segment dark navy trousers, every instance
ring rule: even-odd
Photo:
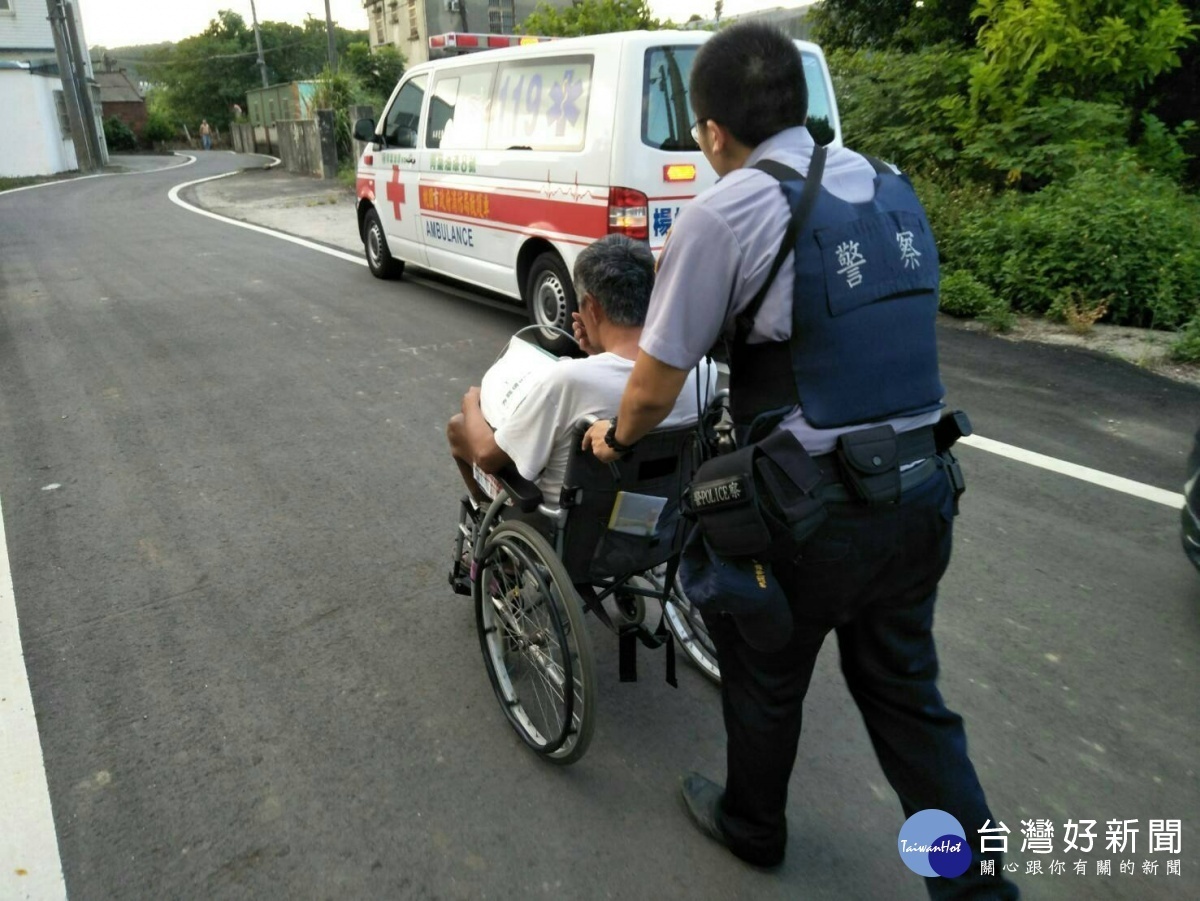
[[[777,653],[756,652],[739,637],[734,621],[724,614],[705,617],[721,666],[723,711],[727,734],[727,779],[720,820],[733,853],[753,863],[770,866],[782,860],[787,838],[786,799],[801,730],[803,704],[819,650],[828,632],[836,633],[844,678],[862,716],[883,771],[899,797],[906,817],[929,807],[949,812],[961,822],[976,859],[959,879],[930,878],[925,881],[933,899],[1016,899],[1017,887],[1003,879],[998,856],[994,854],[996,878],[980,876],[979,829],[992,817],[970,759],[962,719],[946,707],[937,688],[938,663],[932,632],[937,585],[950,560],[954,494],[939,460],[939,468],[929,479],[906,492],[896,505],[873,507],[849,503],[829,505],[830,516],[794,558],[773,561],[774,571],[788,593],[795,628],[790,642]]]

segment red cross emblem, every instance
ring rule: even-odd
[[[399,182],[400,172],[398,165],[393,165],[393,173],[392,180],[387,183],[386,188],[386,197],[388,202],[392,203],[396,220],[401,220],[401,214],[400,207],[405,201],[405,186]]]

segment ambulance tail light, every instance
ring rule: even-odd
[[[649,238],[648,219],[648,198],[644,193],[630,188],[610,187],[608,207],[609,217],[608,233],[625,235],[631,238],[644,240]]]

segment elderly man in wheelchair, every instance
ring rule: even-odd
[[[636,679],[635,643],[653,647],[667,643],[668,680],[673,680],[673,634],[707,677],[719,679],[715,656],[702,621],[676,587],[675,572],[685,533],[678,500],[702,457],[719,408],[714,367],[710,363],[693,372],[667,420],[614,464],[603,464],[581,447],[582,435],[595,419],[614,417],[633,366],[653,284],[654,259],[645,245],[615,234],[593,243],[580,254],[573,273],[580,311],[573,316],[577,354],[557,358],[537,345],[547,341],[548,330],[532,326],[519,332],[478,388],[470,388],[447,430],[451,450],[469,490],[462,503],[450,581],[456,592],[473,596],[481,648],[492,685],[513,728],[535,752],[555,763],[573,763],[585,753],[593,732],[595,676],[584,612],[591,612],[619,636],[621,679]],[[549,339],[561,347],[565,333]]]

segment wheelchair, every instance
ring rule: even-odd
[[[621,681],[636,680],[636,645],[666,648],[668,681],[674,684],[674,640],[706,678],[719,684],[720,674],[715,651],[699,613],[689,604],[675,577],[688,526],[679,510],[680,495],[705,455],[705,434],[728,400],[723,391],[698,425],[652,431],[616,463],[604,464],[578,446],[593,418],[575,423],[575,440],[558,506],[548,505],[536,485],[522,478],[511,465],[493,477],[477,472],[477,480],[492,501],[484,506],[466,495],[461,504],[450,582],[456,592],[472,596],[481,651],[491,683],[509,723],[533,751],[553,764],[573,764],[585,754],[594,733],[596,679],[592,647],[584,615],[591,613],[618,636]],[[620,515],[631,497],[665,500],[656,521],[651,510],[639,528],[627,529]]]

